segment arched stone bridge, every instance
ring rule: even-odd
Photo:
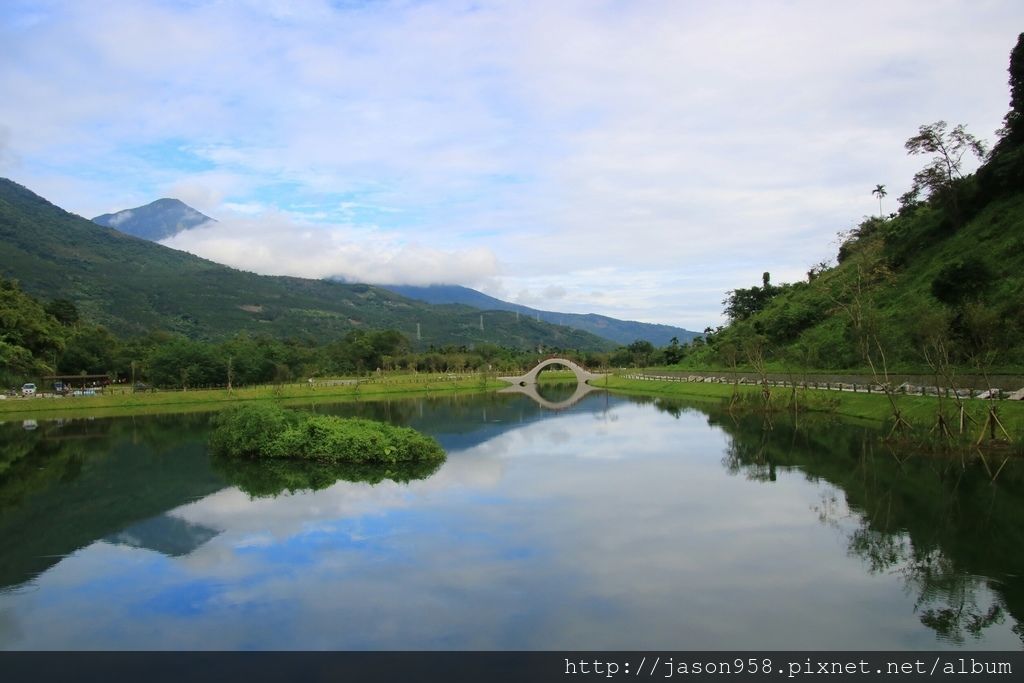
[[[524,375],[511,377],[498,377],[504,381],[509,382],[513,385],[500,390],[501,393],[520,393],[528,396],[543,407],[553,410],[561,410],[572,406],[589,393],[596,390],[588,381],[605,377],[605,374],[593,373],[574,362],[563,358],[550,358],[544,360]],[[577,381],[577,387],[573,395],[563,401],[553,402],[542,397],[537,390],[537,378],[540,372],[549,366],[558,364],[568,368],[575,374]]]
[[[561,365],[568,368],[574,373],[579,384],[586,384],[588,380],[596,379],[600,379],[606,376],[605,374],[592,373],[576,363],[570,360],[562,358],[549,358],[542,361],[528,372],[523,375],[514,377],[499,377],[498,379],[509,382],[515,385],[524,386],[537,383],[537,378],[540,372],[549,366],[554,365]]]

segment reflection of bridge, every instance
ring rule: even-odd
[[[583,397],[598,389],[588,384],[588,380],[604,378],[605,374],[592,373],[570,360],[562,358],[549,358],[541,362],[531,370],[523,375],[512,377],[499,377],[504,381],[509,382],[513,385],[502,389],[499,393],[517,393],[526,395],[543,407],[553,410],[559,410],[568,408],[580,401]],[[542,397],[537,390],[537,380],[539,373],[550,365],[561,365],[572,371],[577,378],[577,387],[575,392],[567,399],[557,402],[550,401]]]

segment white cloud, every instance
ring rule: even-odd
[[[110,217],[109,222],[110,226],[116,227],[131,218],[135,213],[131,210],[125,210],[117,213]]]
[[[10,147],[10,131],[8,127],[0,124],[0,170],[4,170],[8,167],[13,165],[14,161],[11,157],[12,153]]]
[[[374,241],[309,255],[314,263],[352,256],[355,272],[409,273],[413,263],[463,285],[498,272],[480,254],[498,254],[508,283],[492,280],[490,286],[539,293],[556,278],[567,303],[588,303],[597,312],[683,324],[717,310],[725,290],[752,283],[719,276],[740,272],[799,273],[825,256],[833,234],[878,209],[870,190],[881,181],[894,198],[905,189],[919,161],[904,157],[902,143],[921,124],[945,118],[989,139],[1007,109],[1006,64],[1024,13],[1019,1],[948,1],[927,5],[872,2],[851,6],[814,2],[726,3],[452,2],[384,3],[337,7],[328,3],[54,4],[45,14],[0,21],[5,68],[0,74],[0,123],[11,131],[3,168],[53,201],[86,216],[141,204],[170,192],[210,215],[227,207],[272,207],[330,223],[350,223],[354,234],[392,234],[390,259]],[[217,248],[236,264],[260,271],[270,262],[259,247],[231,254],[223,240]],[[683,276],[698,271],[720,291],[693,290]],[[266,236],[276,249],[314,239]],[[615,297],[581,297],[585,291],[615,292]]]
[[[234,207],[238,213],[178,234],[161,242],[166,245],[238,268],[273,275],[288,275],[312,278],[341,277],[348,281],[376,284],[405,284],[424,285],[448,282],[454,278],[462,282],[477,283],[495,275],[498,267],[496,257],[489,250],[479,247],[448,251],[413,243],[403,243],[391,236],[375,236],[365,231],[344,226],[326,226],[300,222],[286,214],[260,212],[257,207]]]
[[[212,174],[207,174],[201,177],[192,176],[186,180],[182,180],[171,183],[161,194],[178,199],[192,207],[204,212],[209,211],[214,211],[224,202],[225,192],[224,186],[226,178]],[[230,184],[230,179],[226,182]]]

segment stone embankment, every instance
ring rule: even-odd
[[[895,394],[908,395],[956,397],[967,399],[1000,400],[1024,400],[1024,388],[1011,392],[998,388],[979,389],[942,387],[919,385],[905,382],[891,389]],[[773,387],[792,387],[838,391],[885,394],[887,388],[879,383],[832,382],[806,381],[779,379],[768,379],[763,381]],[[651,374],[645,373],[622,374],[625,379],[658,381],[752,385],[762,385],[762,380],[746,377],[731,378],[723,376]]]

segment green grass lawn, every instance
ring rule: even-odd
[[[0,402],[0,419],[47,419],[88,416],[102,417],[119,415],[206,411],[215,410],[244,401],[275,400],[298,404],[323,401],[350,400],[380,396],[430,394],[444,392],[466,392],[488,390],[506,386],[503,382],[481,376],[457,376],[453,378],[445,375],[406,374],[360,380],[356,383],[331,385],[302,383],[239,388],[231,391],[224,389],[142,392],[135,393],[123,392],[116,387],[101,395],[90,397],[61,397],[10,398]]]
[[[805,410],[826,411],[847,417],[871,420],[881,423],[891,422],[893,415],[892,407],[885,395],[809,389],[797,389],[799,403]],[[595,382],[596,386],[623,393],[717,401],[726,401],[733,395],[734,385],[726,384],[625,379],[619,375]],[[896,396],[896,404],[903,417],[916,428],[930,429],[936,422],[941,400],[931,396],[901,396]],[[999,419],[1015,443],[1024,440],[1024,401],[998,401],[996,405]],[[989,403],[981,400],[965,400],[966,413],[980,423],[985,421]],[[790,405],[792,389],[772,386],[772,405],[783,411]],[[951,425],[958,421],[957,407],[952,399],[943,399],[940,405]],[[745,397],[755,397],[762,391],[759,386],[741,385],[736,388]],[[978,428],[971,425],[971,429],[976,433]]]
[[[333,385],[303,383],[249,387],[228,391],[224,389],[133,393],[118,393],[117,388],[101,396],[87,397],[8,399],[0,402],[0,419],[50,419],[62,417],[106,416],[210,411],[247,401],[274,400],[290,404],[303,404],[450,392],[487,391],[507,386],[504,382],[481,375],[446,375],[402,374],[359,380],[349,379]],[[885,395],[806,389],[798,389],[797,394],[802,411],[828,412],[850,418],[869,420],[880,424],[893,421],[892,407]],[[728,384],[635,380],[613,375],[594,382],[595,386],[620,393],[717,402],[728,401],[735,388]],[[895,398],[903,417],[918,430],[926,430],[935,425],[940,407],[954,429],[958,421],[957,406],[951,399],[902,395]],[[996,404],[999,419],[1015,443],[1024,442],[1024,402],[1001,401]],[[772,387],[772,406],[780,411],[791,409],[792,390],[788,388]],[[980,424],[987,417],[988,401],[966,400],[966,413]],[[542,383],[572,381],[576,378],[571,372],[546,372],[541,375]],[[755,400],[761,390],[758,386],[740,385],[737,390],[749,401]],[[977,434],[978,427],[968,421],[968,429]]]

